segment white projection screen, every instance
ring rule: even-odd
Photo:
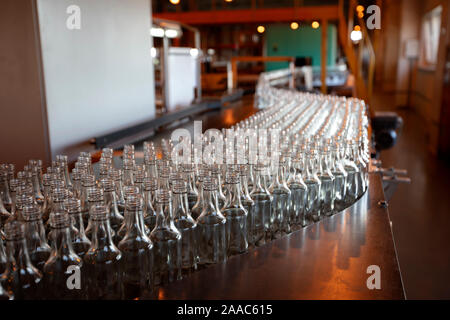
[[[151,4],[149,0],[37,0],[41,44],[50,145],[53,158],[57,154],[64,153],[73,146],[84,142],[96,136],[127,127],[134,124],[141,123],[155,116],[154,95],[154,79],[152,61],[150,53],[152,42],[149,31],[151,26]],[[73,8],[79,8],[79,17],[74,15]]]

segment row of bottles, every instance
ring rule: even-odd
[[[250,129],[280,128],[278,157],[276,162],[266,163],[266,154],[253,150],[248,138],[244,145],[235,146],[234,152],[244,154],[243,162],[205,164],[194,161],[182,163],[172,158],[175,142],[163,140],[158,150],[152,142],[144,142],[144,159],[137,159],[134,146],[126,145],[123,151],[123,166],[117,169],[111,149],[104,149],[99,162],[94,166],[89,153],[81,153],[70,173],[66,156],[58,156],[43,174],[42,161],[32,160],[16,175],[14,164],[0,165],[0,297],[8,299],[50,298],[79,299],[127,299],[155,297],[158,287],[186,276],[200,268],[225,261],[231,256],[244,253],[345,209],[359,199],[367,189],[369,164],[366,109],[360,101],[275,91],[271,88],[266,95],[278,96],[277,103],[237,124],[232,128],[251,137]],[[272,150],[271,142],[267,141],[266,150]],[[261,145],[261,136],[254,139]],[[270,96],[263,101],[275,100]]]

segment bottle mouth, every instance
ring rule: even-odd
[[[91,207],[90,212],[89,214],[91,219],[94,221],[104,221],[108,220],[108,218],[109,210],[107,206],[103,205],[95,205]]]
[[[22,208],[22,214],[24,218],[25,221],[30,222],[34,221],[38,221],[40,220],[42,216],[41,212],[40,207],[39,207],[35,205],[27,205]]]
[[[50,226],[53,228],[57,229],[62,228],[66,228],[70,226],[70,218],[67,212],[55,212],[50,215]]]
[[[78,199],[74,198],[70,198],[65,200],[63,205],[68,214],[76,214],[81,212],[81,201]]]

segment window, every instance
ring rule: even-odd
[[[441,20],[442,6],[437,7],[425,15],[422,24],[422,40],[421,61],[422,65],[427,66],[434,66],[437,62],[441,24]]]

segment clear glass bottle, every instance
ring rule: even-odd
[[[320,191],[320,216],[331,216],[334,212],[335,188],[335,178],[331,171],[330,166],[330,152],[328,146],[324,146],[321,148],[321,152],[319,156],[319,165],[318,176],[321,182]]]
[[[82,214],[85,225],[88,222],[89,218],[89,214],[88,193],[88,189],[96,186],[96,181],[95,176],[90,174],[87,174],[83,176],[81,180],[82,186],[80,199],[81,201]]]
[[[248,251],[247,228],[247,219],[248,213],[244,208],[241,202],[241,196],[239,180],[239,174],[236,172],[228,172],[226,178],[228,187],[229,185],[228,196],[225,207],[222,211],[223,216],[226,218],[227,252],[227,256],[244,253]]]
[[[122,254],[118,248],[113,244],[111,228],[108,217],[108,209],[105,205],[97,204],[90,208],[90,216],[92,220],[92,233],[91,246],[83,259],[86,279],[87,299],[110,300],[121,299],[123,295],[122,276]]]
[[[154,178],[148,177],[144,179],[144,198],[143,196],[144,202],[144,221],[149,230],[152,231],[156,225],[156,203],[155,198],[157,187],[157,182]]]
[[[317,175],[316,163],[316,159],[317,155],[316,150],[310,149],[306,156],[306,169],[304,172],[304,177],[303,179],[307,187],[307,199],[305,209],[306,218],[310,221],[316,222],[320,220],[320,194],[321,182]]]
[[[46,296],[53,299],[59,299],[70,300],[82,298],[81,292],[78,290],[68,288],[68,278],[75,272],[70,268],[79,268],[80,276],[82,273],[82,268],[83,264],[81,259],[75,252],[72,246],[72,242],[70,230],[70,216],[65,212],[56,212],[50,216],[52,230],[51,234],[51,238],[52,247],[50,255],[43,268],[44,272],[44,287],[46,291]],[[83,288],[82,284],[79,285]]]
[[[64,205],[64,200],[68,198],[68,190],[64,188],[58,187],[52,190],[52,207],[50,211],[49,218],[46,225],[45,224],[46,230],[47,232],[51,232],[51,219],[52,214],[57,213],[65,212]]]
[[[31,262],[28,252],[23,226],[19,221],[10,221],[5,225],[6,243],[7,262],[5,272],[1,275],[0,280],[5,290],[17,300],[33,300],[41,298],[41,286],[42,274]]]
[[[8,173],[4,171],[0,171],[0,196],[2,200],[2,202],[7,211],[10,212],[11,207],[12,203],[9,186],[8,177]]]
[[[109,216],[111,227],[116,233],[124,222],[124,218],[121,214],[119,210],[118,203],[118,198],[116,193],[116,189],[114,185],[114,181],[109,178],[104,178],[100,180],[100,185],[103,189],[104,193],[104,198],[105,204],[109,207],[110,217]]]
[[[196,203],[194,205],[191,210],[191,215],[195,221],[198,217],[199,217],[203,209],[203,181],[208,174],[207,170],[201,167],[198,171],[197,182],[198,180],[198,195]]]
[[[17,188],[19,187],[19,183],[20,183],[18,179],[12,178],[13,179],[9,180],[10,193],[12,202],[11,207],[10,214],[13,215],[15,214],[16,206],[16,202]]]
[[[340,148],[340,143],[333,143],[331,146],[331,169],[332,173],[335,178],[335,182],[334,186],[335,192],[335,212],[342,211],[345,207],[345,203],[347,174],[342,163],[342,160]]]
[[[192,209],[196,203],[199,196],[198,194],[199,192],[196,187],[194,171],[193,165],[189,164],[187,164],[183,166],[183,168],[184,172],[186,181],[187,181],[187,197],[189,206],[189,210],[193,210]]]
[[[3,237],[4,235],[2,231],[0,234],[0,275],[4,272],[6,267],[7,261],[7,257],[3,241]]]
[[[251,197],[249,192],[248,183],[248,175],[249,165],[240,165],[239,170],[239,174],[240,182],[239,180],[240,192],[240,197],[242,205],[247,212],[247,240],[249,246],[255,246],[255,240],[253,237],[252,232],[255,221],[254,220],[254,202]]]
[[[133,159],[125,158],[124,157],[123,164],[123,185],[126,186],[133,186],[134,184],[134,176],[135,162]]]
[[[181,180],[175,180],[172,185],[173,191],[173,205],[174,223],[176,228],[181,233],[182,249],[181,247],[182,267],[183,272],[188,274],[192,271],[197,269],[198,254],[197,249],[197,236],[198,238],[197,229],[197,224],[191,216],[188,201],[188,189],[185,181]]]
[[[358,177],[359,173],[359,169],[355,161],[356,156],[354,153],[355,149],[353,141],[349,140],[348,139],[345,149],[344,168],[347,173],[347,182],[345,202],[346,206],[347,207],[353,204],[357,200],[358,196],[358,188],[359,188],[358,184],[359,180]]]
[[[199,244],[198,248],[199,252],[199,263],[203,265],[208,265],[216,263],[221,263],[226,261],[227,257],[226,228],[226,219],[219,210],[219,205],[217,195],[217,182],[212,180],[210,176],[205,176],[203,183],[203,208],[201,213],[197,220],[197,224],[199,236]]]
[[[32,168],[31,166],[32,179],[32,183],[35,199],[37,203],[38,204],[42,206],[44,204],[45,200],[44,196],[41,191],[40,176],[39,167],[35,166],[33,166]]]
[[[87,238],[81,212],[81,200],[74,198],[70,198],[65,200],[63,205],[68,214],[71,219],[70,231],[71,235],[72,242],[72,246],[76,254],[81,258],[83,257],[90,247],[92,242]]]
[[[72,171],[72,188],[73,196],[78,199],[81,198],[81,190],[82,186],[81,183],[82,173],[80,169],[74,168]]]
[[[123,239],[119,242],[118,247],[122,254],[123,270],[123,275],[124,299],[134,299],[151,296],[153,283],[153,266],[154,260],[153,245],[150,239],[141,228],[141,221],[143,218],[143,204],[141,196],[131,196],[126,199],[125,222],[127,231]]]
[[[31,261],[33,265],[41,271],[42,271],[45,263],[49,257],[51,249],[47,242],[44,225],[43,224],[41,210],[38,205],[33,204],[33,205],[24,206],[23,210],[24,224],[24,228],[28,250]]]
[[[176,228],[173,221],[172,205],[171,200],[170,191],[165,189],[157,190],[157,213],[156,226],[150,234],[150,238],[154,245],[154,273],[155,285],[159,286],[182,278],[181,263],[182,259],[181,252],[182,247],[181,234]]]
[[[291,202],[289,207],[290,211],[289,215],[290,215],[291,230],[294,231],[298,230],[302,227],[306,226],[305,209],[307,198],[307,187],[302,177],[300,169],[303,165],[303,155],[301,152],[297,152],[295,157],[293,157],[292,162],[292,171],[287,182],[289,188],[291,192],[290,202]]]
[[[123,190],[122,171],[123,170],[117,169],[113,169],[110,173],[111,177],[113,180],[115,185],[117,197],[118,197],[117,202],[118,200],[118,206],[120,213],[123,213],[124,211],[125,206],[125,202]]]
[[[93,228],[93,223],[90,214],[91,210],[90,210],[92,206],[97,205],[106,205],[104,199],[104,194],[103,189],[102,189],[98,187],[91,187],[87,189],[87,208],[89,211],[89,218],[85,232],[89,239],[90,237],[91,239],[91,235]],[[114,237],[115,233],[116,232],[111,228],[111,232]],[[110,214],[108,209],[108,220],[110,226],[109,214]],[[108,208],[109,210],[109,206],[107,206]]]
[[[272,201],[270,217],[270,225],[271,235],[272,239],[278,239],[285,235],[290,233],[289,218],[289,200],[291,196],[291,192],[285,182],[283,178],[283,170],[284,164],[281,160],[279,164],[275,170],[273,181],[269,188],[269,191],[272,196]]]
[[[271,196],[266,187],[263,173],[266,168],[263,164],[257,164],[255,170],[254,184],[250,196],[254,202],[253,217],[253,221],[250,232],[251,234],[251,242],[256,246],[260,246],[266,243],[266,241],[271,239],[270,225],[271,203]]]
[[[212,178],[216,180],[218,188],[217,193],[219,208],[223,208],[227,199],[225,195],[224,194],[222,187],[223,181],[221,175],[221,171],[219,165],[216,164],[211,166],[211,174]]]

